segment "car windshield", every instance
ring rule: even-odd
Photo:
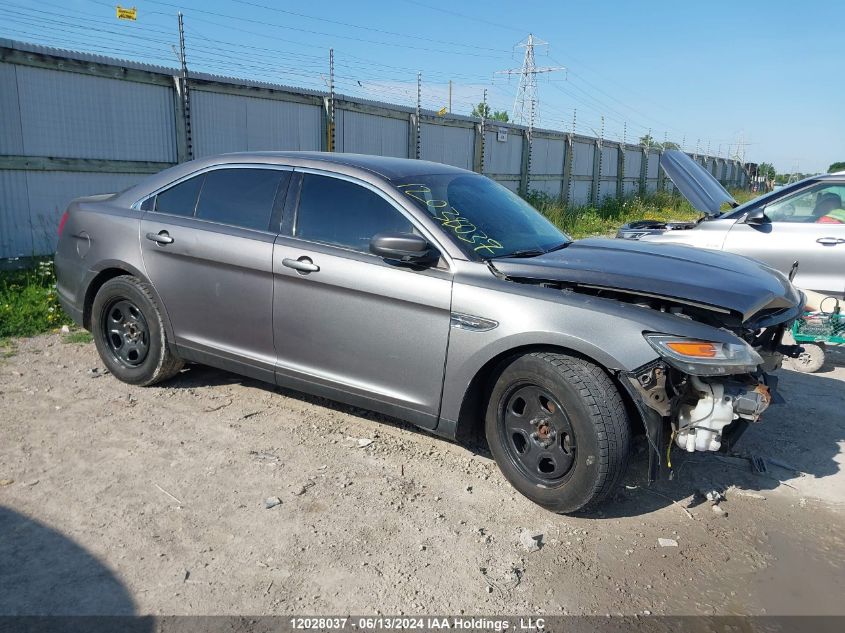
[[[484,259],[504,257],[531,257],[564,247],[572,240],[519,196],[485,176],[472,174],[429,174],[405,179],[394,183],[401,192],[442,225],[445,233],[470,257]]]
[[[751,199],[736,207],[718,216],[721,219],[737,219],[745,215],[749,209],[759,206],[764,206],[781,197],[785,197],[789,195],[793,192],[803,188],[808,184],[809,180],[805,180],[780,188]]]

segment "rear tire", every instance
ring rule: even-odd
[[[95,297],[92,307],[91,331],[98,352],[107,369],[119,380],[133,385],[148,386],[171,378],[181,370],[184,363],[169,350],[161,312],[148,285],[136,278],[128,275],[116,277],[104,283]]]
[[[604,500],[617,485],[626,469],[629,454],[630,426],[623,401],[614,383],[602,368],[586,360],[552,352],[535,352],[514,359],[504,367],[490,393],[485,419],[485,430],[490,449],[503,474],[520,493],[541,506],[557,513],[569,513],[594,507]]]

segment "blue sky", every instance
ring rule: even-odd
[[[834,160],[845,160],[845,81],[833,61],[841,58],[845,2],[711,2],[496,2],[427,0],[290,2],[274,0],[129,0],[123,4],[138,6],[138,22],[116,21],[113,3],[105,0],[0,0],[0,36],[168,65],[175,65],[176,10],[185,13],[188,64],[194,69],[324,90],[328,69],[328,48],[334,47],[338,92],[412,106],[416,97],[416,71],[423,72],[423,107],[438,109],[446,105],[449,79],[453,79],[453,112],[467,114],[486,88],[491,107],[511,111],[518,82],[495,72],[521,66],[523,50],[514,47],[530,33],[550,44],[537,50],[537,65],[565,66],[568,71],[550,74],[539,80],[541,127],[570,130],[575,108],[579,133],[600,132],[602,115],[606,138],[635,140],[650,130],[655,139],[683,143],[686,150],[735,155],[739,141],[744,141],[745,160],[773,162],[779,171],[823,171]]]

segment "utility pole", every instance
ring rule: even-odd
[[[452,80],[449,80],[448,85],[448,112],[451,113],[452,111]]]
[[[517,45],[521,48],[525,48],[525,53],[521,69],[513,69],[498,71],[497,74],[512,75],[519,75],[519,85],[513,107],[513,122],[522,125],[526,125],[531,114],[532,103],[535,109],[539,108],[539,97],[537,85],[537,75],[539,74],[565,70],[565,67],[537,67],[535,60],[535,46],[547,46],[549,43],[535,38],[530,33],[526,41]]]
[[[188,83],[188,72],[186,60],[183,14],[178,11],[179,49],[179,54],[181,70],[181,89],[182,111],[184,121],[186,148],[186,156],[187,160],[193,159],[190,97]]]
[[[333,48],[329,48],[329,90],[330,94],[329,101],[328,121],[327,136],[327,147],[329,152],[335,152],[335,101],[334,78],[334,63]]]
[[[573,111],[572,124],[572,128],[571,133],[574,135],[576,132],[577,110],[577,108],[574,108]]]
[[[421,72],[418,72],[417,77],[417,90],[416,113],[416,131],[415,154],[415,159],[420,159],[421,155],[421,124],[420,120],[421,112]]]

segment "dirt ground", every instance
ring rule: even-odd
[[[194,366],[166,385],[144,389],[124,385],[105,373],[92,344],[68,344],[55,334],[17,341],[17,350],[0,364],[0,614],[438,614],[843,614],[845,590],[845,366],[841,354],[815,376],[781,371],[781,390],[789,403],[770,410],[764,422],[751,428],[738,448],[769,459],[766,475],[753,474],[741,460],[724,462],[704,454],[673,454],[675,480],[644,487],[645,450],[639,442],[625,485],[600,514],[576,517],[551,515],[513,492],[485,451],[450,443],[371,413],[284,391],[217,370]],[[694,493],[700,489],[725,492],[719,513]],[[540,550],[530,551],[520,542],[523,529],[543,536]],[[675,540],[678,546],[660,547],[658,538]],[[268,510],[264,501],[273,496],[282,502]]]

